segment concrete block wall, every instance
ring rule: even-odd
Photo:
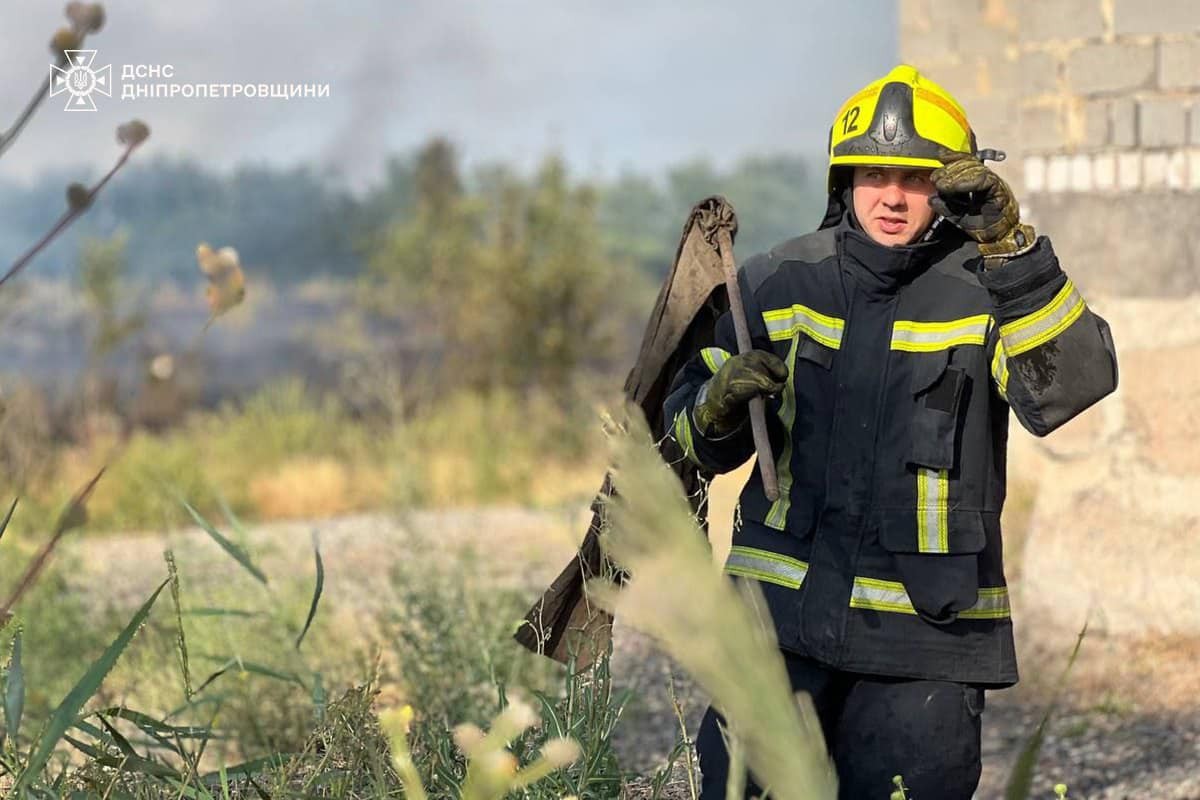
[[[1062,259],[1081,266],[1071,270],[1083,287],[1124,296],[1166,296],[1200,289],[1200,204],[1200,0],[899,0],[900,55],[954,93],[969,113],[981,146],[1004,149],[1010,158],[997,169],[1017,190],[1027,217],[1053,238]]]
[[[1036,499],[1021,549],[1006,541],[1022,635],[1060,641],[1088,617],[1101,635],[1200,635],[1200,515],[1194,499],[1200,476],[1200,298],[1200,0],[900,0],[900,54],[957,95],[974,123],[981,146],[1005,149],[1011,158],[997,168],[1016,188],[1023,216],[1051,239],[1062,264],[1094,310],[1109,321],[1120,361],[1120,388],[1047,438],[1037,440],[1010,424],[1009,476],[1035,487]]]

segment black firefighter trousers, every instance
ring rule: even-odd
[[[874,676],[840,672],[825,667],[809,659],[783,651],[793,691],[804,691],[811,694],[830,753],[836,765],[839,782],[839,800],[866,800],[889,797],[895,789],[892,779],[900,774],[912,797],[922,800],[971,800],[981,774],[981,715],[984,705],[984,689],[959,683]],[[696,743],[702,777],[701,800],[725,799],[729,763],[720,728],[724,719],[710,706],[701,722]],[[746,798],[763,793],[748,777]]]

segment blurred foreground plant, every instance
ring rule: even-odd
[[[19,581],[0,608],[0,627],[6,624],[12,615],[12,610],[20,599],[38,579],[46,563],[65,534],[70,530],[81,527],[87,520],[87,502],[104,471],[103,467],[90,481],[77,492],[59,516],[50,539],[39,548]],[[17,505],[15,498],[0,526],[0,537],[7,528]]]
[[[49,45],[57,63],[40,83],[38,89],[16,120],[8,129],[0,133],[0,157],[10,147],[40,105],[51,93],[53,75],[65,83],[68,72],[60,68],[69,62],[68,52],[81,48],[86,36],[102,29],[105,19],[103,4],[78,2],[74,0],[66,5],[64,12],[71,26],[58,29],[52,37]]]
[[[715,568],[704,536],[695,523],[677,478],[657,453],[639,409],[628,407],[610,435],[617,493],[608,508],[609,531],[601,539],[613,558],[632,574],[629,583],[621,590],[600,582],[588,587],[594,597],[629,624],[653,636],[711,696],[728,721],[735,751],[741,747],[747,766],[777,800],[819,800],[837,797],[837,780],[810,697],[799,693],[792,701],[790,685],[759,590],[750,582],[733,583]],[[731,784],[741,777],[735,763],[731,769]]]
[[[1025,800],[1030,796],[1035,771],[1048,726],[1056,711],[1069,675],[1079,653],[1088,628],[1086,620],[1078,635],[1074,646],[1041,719],[1021,750],[1010,773],[1005,789],[1004,800]],[[1058,798],[1066,797],[1067,785],[1059,783],[1053,787]]]
[[[513,701],[497,715],[488,733],[469,723],[459,725],[454,732],[455,743],[468,760],[466,779],[459,796],[464,800],[496,800],[510,792],[525,789],[547,778],[554,772],[575,763],[581,757],[581,748],[576,741],[568,737],[551,738],[541,746],[538,757],[532,762],[521,768],[516,756],[508,749],[509,744],[540,722],[534,709],[522,701]],[[412,800],[425,800],[426,793],[408,747],[408,734],[413,715],[411,705],[381,715],[381,724],[390,737],[394,762],[408,797]]]
[[[471,547],[457,549],[424,533],[415,524],[406,557],[397,560],[390,575],[393,597],[379,620],[385,651],[383,672],[397,693],[391,703],[415,709],[405,742],[428,795],[439,800],[456,800],[472,792],[491,791],[485,762],[498,769],[509,757],[494,751],[485,759],[472,748],[491,720],[489,747],[502,739],[501,730],[523,720],[539,720],[513,737],[508,751],[517,764],[539,764],[544,748],[556,739],[571,739],[582,753],[570,768],[551,770],[523,793],[527,800],[547,800],[569,794],[585,800],[601,800],[619,795],[624,778],[611,739],[631,694],[614,688],[607,655],[586,668],[562,666],[512,645],[512,626],[524,610],[524,589],[496,584],[488,563]],[[522,781],[537,774],[522,770]],[[536,717],[523,709],[536,706]]]
[[[0,286],[21,272],[36,255],[48,245],[70,224],[89,209],[95,197],[124,165],[132,154],[149,136],[150,131],[146,124],[136,119],[121,125],[116,129],[116,139],[125,148],[114,166],[91,188],[78,183],[69,184],[66,194],[68,208],[50,230],[37,242],[18,258],[0,278]]]

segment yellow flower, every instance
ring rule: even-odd
[[[411,723],[414,717],[414,711],[411,705],[407,704],[399,708],[384,710],[379,715],[380,725],[393,739],[400,736],[406,736],[410,729]]]

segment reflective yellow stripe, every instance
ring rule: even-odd
[[[731,550],[724,567],[726,573],[771,583],[794,589],[800,589],[810,565],[806,562],[766,550],[735,545]],[[849,606],[855,608],[913,615],[917,613],[902,582],[856,576],[853,583]],[[1009,617],[1011,612],[1007,587],[979,587],[977,601],[969,608],[959,612],[957,616],[963,619],[997,619]]]
[[[730,356],[729,352],[723,349],[714,347],[711,347],[700,350],[701,356],[711,373],[715,374]]]
[[[902,583],[877,579],[855,577],[849,606],[855,608],[915,615],[916,611]],[[1010,608],[1007,587],[996,587],[981,587],[978,591],[978,600],[969,608],[957,613],[959,619],[995,619],[1010,617]]]
[[[808,563],[762,549],[735,545],[731,549],[724,568],[727,573],[773,583],[797,590],[802,584],[808,568]]]
[[[869,578],[856,577],[853,584],[850,602],[850,607],[883,611],[889,611],[898,613],[917,614],[902,583]]]
[[[830,166],[847,165],[879,165],[883,161],[885,166],[905,166],[919,168],[937,169],[946,166],[938,159],[901,156],[857,155],[836,155],[830,158]]]
[[[961,345],[983,345],[990,322],[990,315],[984,314],[965,318],[941,322],[922,322],[906,320],[898,320],[894,322],[890,348],[894,350],[913,352],[931,352]]]
[[[965,136],[970,136],[970,126],[961,108],[950,99],[938,93],[919,87],[914,87],[914,94],[915,98],[937,106],[953,119],[960,127]]]
[[[772,504],[764,521],[767,526],[782,531],[786,525],[786,519],[790,504],[790,491],[792,483],[792,475],[790,471],[790,461],[792,454],[792,431],[796,410],[796,400],[794,382],[789,378],[783,391],[779,416],[786,432],[781,450],[776,462],[777,482],[779,497]],[[797,334],[793,336],[787,359],[788,376],[794,375],[796,358],[801,335]]]
[[[844,327],[844,320],[819,313],[808,307],[796,304],[788,308],[765,311],[763,317],[771,341],[785,341],[792,338],[798,332],[803,332],[822,344],[834,349],[839,349]]]
[[[917,505],[918,551],[926,553],[948,553],[948,470],[935,470],[917,467]]]
[[[978,594],[978,599],[972,607],[959,613],[959,617],[971,619],[995,619],[1009,617],[1011,613],[1007,587],[980,587]]]
[[[997,341],[995,347],[995,352],[991,364],[991,374],[997,385],[1000,395],[1007,400],[1007,386],[1009,375],[1009,370],[1007,362],[1007,355],[1002,341]]]
[[[690,424],[687,418],[687,412],[686,408],[677,413],[674,420],[674,427],[675,439],[688,459],[698,466],[701,466],[695,451]]]
[[[1014,357],[1035,348],[1059,335],[1075,321],[1087,307],[1072,282],[1069,280],[1050,302],[1037,311],[1001,326],[1000,333],[1008,357]]]

